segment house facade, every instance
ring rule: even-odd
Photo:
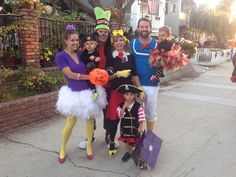
[[[152,24],[152,34],[153,36],[157,36],[159,28],[164,25],[165,19],[165,6],[166,0],[135,0],[132,6],[131,5],[131,10],[130,14],[125,14],[130,16],[130,27],[131,25],[134,31],[137,27],[138,20],[143,17],[150,19],[150,20]]]
[[[197,6],[194,0],[166,0],[165,11],[165,25],[169,26],[172,30],[172,34],[175,36],[181,36],[183,37],[186,30],[188,29],[189,25],[189,19],[191,11],[192,8],[196,8]]]

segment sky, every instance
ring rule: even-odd
[[[214,7],[218,4],[220,0],[193,0],[198,4],[207,4],[211,7]]]

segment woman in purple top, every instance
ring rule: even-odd
[[[92,92],[89,88],[88,83],[89,76],[87,74],[86,67],[84,63],[80,59],[80,53],[76,52],[79,46],[79,36],[74,27],[69,25],[65,33],[64,37],[64,41],[66,45],[65,50],[61,52],[56,55],[56,61],[57,67],[61,70],[65,77],[67,81],[67,86],[62,86],[59,92],[58,99],[56,105],[58,111],[62,114],[66,116],[66,123],[62,135],[62,141],[59,158],[59,162],[63,163],[65,160],[66,145],[70,137],[72,130],[75,125],[77,118],[85,119],[87,121],[86,126],[86,134],[88,142],[86,150],[87,154],[87,158],[90,160],[93,159],[92,144],[91,144],[93,132],[94,123],[93,118],[97,117],[106,105],[106,95],[104,89],[100,86],[96,87],[97,91],[99,94],[98,98],[94,102]]]

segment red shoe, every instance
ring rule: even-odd
[[[58,157],[58,162],[62,164],[63,163],[65,162],[65,157],[63,158]]]
[[[93,153],[90,155],[87,154],[87,158],[88,160],[92,160],[94,158]]]
[[[232,82],[236,82],[236,76],[232,76],[231,79]]]

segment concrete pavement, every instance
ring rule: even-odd
[[[159,117],[155,131],[163,140],[163,145],[161,149],[159,158],[155,169],[147,171],[142,171],[136,168],[132,160],[126,163],[121,162],[121,158],[124,152],[124,147],[122,143],[119,149],[116,157],[108,157],[107,150],[104,140],[104,132],[101,118],[97,121],[98,127],[95,134],[97,139],[94,145],[95,157],[93,161],[88,161],[85,155],[85,151],[78,148],[78,143],[85,135],[85,122],[78,120],[78,126],[75,127],[67,148],[67,154],[68,158],[64,164],[59,164],[57,160],[61,134],[65,121],[64,117],[60,116],[46,122],[23,129],[15,133],[5,135],[0,137],[0,177],[88,177],[120,177],[124,176],[131,177],[207,177],[231,177],[235,176],[236,170],[236,131],[235,127],[236,123],[236,85],[231,83],[229,79],[233,68],[232,63],[225,63],[205,71],[208,71],[195,78],[189,77],[167,82],[163,84],[160,90],[158,108],[158,113]],[[197,68],[202,71],[205,68]]]

